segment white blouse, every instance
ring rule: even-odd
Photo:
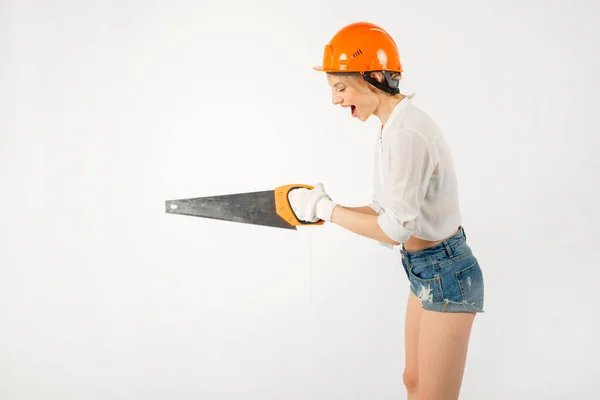
[[[461,223],[456,173],[450,149],[439,128],[432,118],[414,104],[407,96],[393,110],[388,120],[379,133],[375,149],[373,183],[373,201],[369,206],[378,213],[378,224],[389,237],[399,243],[403,243],[411,237],[434,241],[443,239],[454,233]]]

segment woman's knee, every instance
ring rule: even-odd
[[[418,372],[416,371],[407,370],[405,369],[403,376],[403,381],[408,393],[415,392],[419,391],[418,390],[419,381]]]

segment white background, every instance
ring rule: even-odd
[[[409,290],[399,254],[332,224],[293,231],[164,214],[164,200],[270,189],[282,184],[323,182],[331,197],[345,205],[364,205],[370,200],[371,158],[378,120],[361,123],[333,104],[325,76],[311,68],[320,63],[324,44],[344,24],[365,19],[388,29],[398,43],[405,70],[404,92],[417,92],[414,102],[437,120],[452,147],[459,175],[461,204],[468,241],[480,261],[486,281],[486,312],[475,319],[461,399],[595,399],[599,397],[598,292],[599,265],[598,126],[600,3],[593,1],[298,1],[52,1],[0,0],[0,399],[312,399],[404,399],[404,313]]]

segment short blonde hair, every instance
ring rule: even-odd
[[[406,94],[400,93],[396,95],[381,91],[366,81],[364,79],[359,73],[350,75],[342,74],[339,75],[335,74],[331,74],[336,76],[343,85],[351,87],[356,90],[363,93],[375,93],[379,92],[383,93],[388,96],[396,98],[403,96],[410,98],[414,97],[415,94]],[[400,80],[402,76],[400,72],[392,73],[392,77]]]

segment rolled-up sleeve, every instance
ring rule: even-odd
[[[381,156],[388,157],[390,168],[383,186],[385,209],[379,215],[377,221],[383,232],[393,240],[399,243],[404,243],[413,233],[411,223],[419,216],[422,202],[426,194],[430,178],[434,170],[434,164],[429,149],[429,145],[419,132],[407,128],[399,132],[395,132],[387,138],[389,145]]]
[[[383,208],[379,202],[378,203],[377,199],[373,198],[372,202],[369,204],[367,205],[372,209],[378,214],[383,210]]]

